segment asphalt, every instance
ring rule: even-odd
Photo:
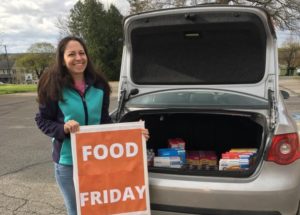
[[[279,85],[281,89],[288,91],[291,96],[300,96],[300,76],[295,76],[297,77],[292,76],[294,77],[280,77],[279,80]]]

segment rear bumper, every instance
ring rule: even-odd
[[[251,178],[228,178],[212,177],[168,175],[155,173],[150,173],[150,199],[152,206],[152,210],[156,211],[177,212],[189,214],[235,214],[250,215],[254,214],[295,215],[298,208],[300,196],[300,160],[288,165],[282,166],[269,162],[265,162],[258,173]]]

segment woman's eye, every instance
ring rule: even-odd
[[[85,54],[85,52],[79,52],[77,53],[69,53],[68,55],[69,57],[73,57],[77,55],[84,56]]]

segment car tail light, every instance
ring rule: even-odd
[[[272,143],[268,153],[267,159],[268,161],[272,161],[278,164],[284,165],[289,164],[300,158],[300,150],[298,134],[296,133],[289,133],[287,134],[275,135],[272,140]]]

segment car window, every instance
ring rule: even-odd
[[[141,95],[130,99],[127,103],[127,106],[148,107],[168,107],[172,106],[181,107],[192,107],[210,106],[220,107],[218,106],[232,107],[249,108],[249,106],[256,108],[268,108],[268,101],[263,99],[244,94],[240,94],[232,92],[214,91],[165,91],[163,92],[159,92]]]

